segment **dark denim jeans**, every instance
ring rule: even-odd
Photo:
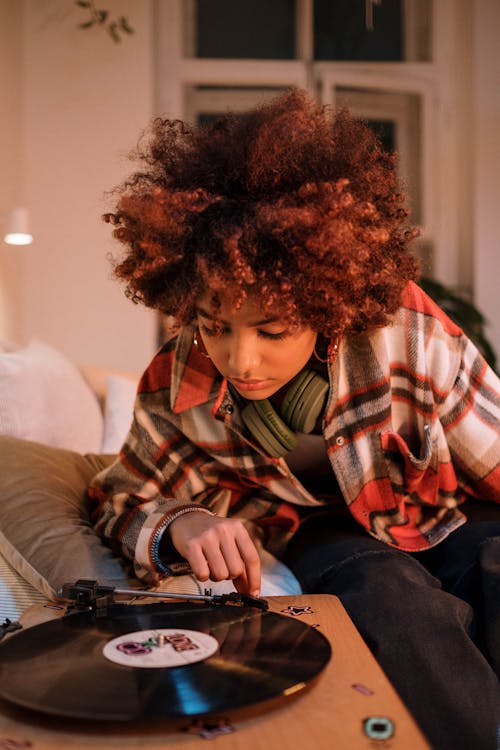
[[[472,503],[467,503],[468,522],[434,548],[421,553],[404,553],[372,538],[351,518],[323,513],[305,522],[290,542],[284,561],[294,572],[305,592],[337,595],[377,660],[419,725],[434,750],[498,750],[497,736],[500,719],[500,578],[500,508],[490,503]]]

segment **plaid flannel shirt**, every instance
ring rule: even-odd
[[[345,336],[328,364],[330,387],[323,423],[323,432],[334,478],[353,517],[373,536],[404,551],[417,551],[435,545],[466,520],[458,505],[470,496],[500,502],[499,380],[464,334],[415,284],[409,283],[391,325],[362,334]],[[158,547],[167,514],[179,506],[192,503],[221,515],[241,516],[269,551],[279,556],[304,515],[326,501],[311,494],[291,472],[284,459],[269,458],[250,436],[241,419],[239,407],[222,376],[193,344],[193,328],[186,327],[154,357],[139,383],[131,429],[115,462],[95,477],[88,492],[95,503],[95,529],[135,565],[137,575],[155,582],[165,569],[158,560]]]

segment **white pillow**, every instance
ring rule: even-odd
[[[38,339],[32,339],[26,347],[13,351],[0,353],[0,433],[82,453],[100,452],[103,430],[103,417],[96,397],[77,368],[64,355]]]
[[[138,378],[135,379],[120,375],[109,375],[106,379],[106,394],[104,414],[104,433],[101,453],[118,453],[129,431],[133,417],[133,410],[138,382]]]

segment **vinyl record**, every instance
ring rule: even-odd
[[[103,617],[88,611],[69,615],[19,632],[0,645],[0,697],[23,707],[62,717],[114,721],[133,721],[209,714],[248,706],[297,692],[317,676],[330,660],[331,648],[326,638],[308,625],[289,617],[248,607],[222,606],[182,603],[139,605],[111,605]]]

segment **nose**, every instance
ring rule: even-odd
[[[257,369],[260,361],[260,357],[257,344],[253,336],[243,334],[241,335],[233,335],[229,341],[228,360],[229,369],[232,377],[243,379],[258,374]]]

